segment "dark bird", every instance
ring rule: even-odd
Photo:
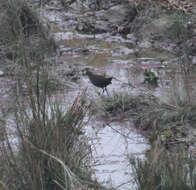
[[[90,71],[89,68],[87,68],[85,69],[86,73],[86,74],[89,78],[92,84],[95,86],[103,89],[103,94],[105,90],[108,95],[107,88],[106,88],[109,84],[113,83],[111,82],[113,77],[109,77],[102,75],[98,75]]]

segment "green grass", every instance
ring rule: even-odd
[[[104,111],[104,115],[110,118],[121,118],[130,119],[134,124],[136,128],[146,131],[146,135],[153,141],[160,137],[166,142],[177,137],[180,138],[184,138],[189,134],[189,130],[186,130],[187,127],[195,127],[196,119],[196,107],[192,100],[187,101],[178,101],[176,96],[172,99],[176,101],[167,102],[163,102],[158,99],[152,95],[148,94],[133,95],[125,93],[120,93],[118,94],[116,93],[110,96],[103,96],[101,99],[101,104],[100,109]],[[190,101],[193,103],[190,105]]]
[[[136,184],[137,185],[136,190],[157,190],[155,189],[162,190],[192,190],[196,189],[196,161],[195,156],[190,153],[185,152],[183,149],[176,150],[172,152],[164,149],[160,144],[155,146],[146,154],[146,158],[142,160],[134,157],[130,158],[130,163],[133,169],[133,177]]]
[[[120,112],[124,112],[129,111],[134,105],[133,98],[134,97],[126,92],[121,92],[119,93],[113,93],[112,95],[108,96],[102,96],[101,99],[101,106],[103,110],[109,113],[114,114]]]
[[[190,29],[187,29],[186,24],[187,24],[189,20],[186,14],[180,11],[177,11],[175,12],[168,17],[172,20],[173,20],[173,23],[167,30],[166,36],[171,40],[176,41],[181,40],[185,40],[187,39],[191,36],[192,32]]]
[[[55,52],[54,45],[51,39],[46,37],[48,34],[36,15],[28,6],[27,1],[2,0],[0,3],[0,8],[3,12],[4,20],[0,16],[1,26],[0,31],[2,31],[0,39],[1,44],[6,49],[10,49],[13,54],[13,71],[15,82],[15,86],[13,90],[15,105],[13,105],[13,111],[15,127],[18,140],[17,149],[13,147],[5,130],[5,140],[1,143],[0,157],[1,161],[0,166],[0,170],[3,171],[3,177],[0,176],[0,182],[8,189],[17,190],[21,189],[26,190],[42,190],[83,189],[105,189],[99,183],[92,179],[92,171],[90,166],[91,158],[91,148],[85,135],[83,129],[83,121],[88,111],[89,107],[85,91],[80,94],[69,108],[61,107],[62,103],[55,98],[53,94],[58,87],[59,81],[52,77],[49,58],[53,56]],[[31,24],[33,24],[33,28],[30,28]]]
[[[153,86],[157,87],[158,85],[158,79],[159,79],[155,74],[155,73],[149,70],[145,69],[144,74],[143,72],[144,78],[144,83],[147,83]]]
[[[184,24],[188,22],[188,17],[184,12],[180,11],[177,11],[172,14],[170,16],[171,19],[177,22]]]

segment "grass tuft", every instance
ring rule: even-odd
[[[5,54],[10,50],[13,63],[12,68],[16,86],[13,88],[14,110],[15,142],[9,135],[9,128],[5,129],[5,139],[1,142],[0,157],[1,161],[0,168],[1,174],[0,181],[4,189],[9,189],[16,190],[20,189],[27,190],[40,190],[87,189],[91,188],[98,189],[105,189],[92,179],[92,171],[90,166],[91,156],[91,148],[84,134],[83,127],[83,121],[87,114],[89,107],[86,98],[86,94],[84,90],[74,101],[70,108],[63,108],[53,95],[54,90],[58,87],[58,81],[51,77],[49,58],[53,56],[54,52],[54,47],[51,39],[47,38],[48,34],[35,13],[29,8],[27,3],[23,0],[13,1],[15,0],[3,0],[0,2],[2,13],[0,16],[0,22],[2,22],[0,42],[4,48]]]
[[[186,152],[182,149],[177,150],[172,152],[166,150],[158,144],[154,146],[147,154],[146,159],[142,160],[138,158],[133,158],[135,157],[130,158],[130,163],[132,167],[133,171],[133,177],[136,184],[136,189],[139,190],[165,189],[170,190],[194,190],[196,187],[196,160],[194,155]]]

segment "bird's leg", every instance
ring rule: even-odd
[[[102,95],[104,93],[105,89],[103,87]]]
[[[105,86],[105,90],[108,96],[109,96],[109,94],[106,87]]]

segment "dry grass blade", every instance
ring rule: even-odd
[[[78,179],[77,181],[77,176],[70,170],[68,166],[66,166],[64,162],[58,158],[50,154],[43,150],[39,149],[37,150],[39,151],[45,155],[46,155],[51,158],[58,162],[62,167],[64,171],[64,182],[68,181],[67,180],[67,176],[69,180],[69,181],[71,184],[71,188],[76,189],[76,188],[73,182],[75,181],[80,184],[81,187],[82,185],[79,181]],[[61,188],[65,189],[58,181],[54,180]],[[37,149],[36,147],[33,148]],[[32,143],[31,146],[33,146]]]

